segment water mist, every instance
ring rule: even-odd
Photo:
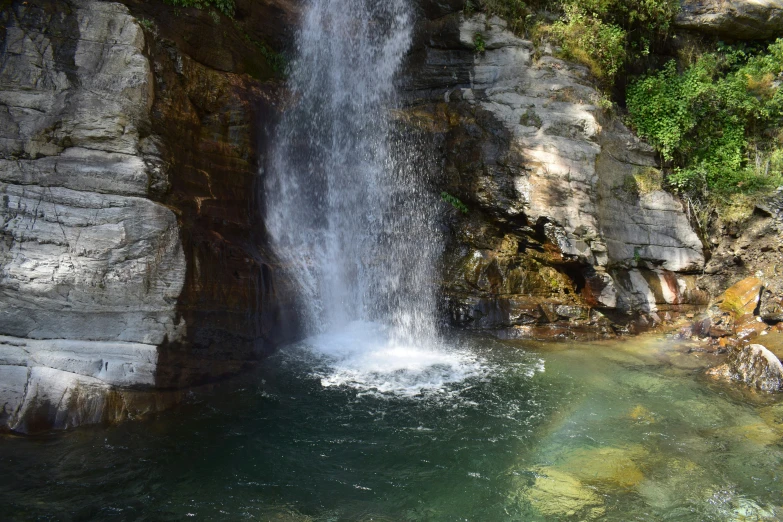
[[[307,6],[297,38],[297,55],[290,68],[291,105],[278,127],[267,188],[268,213],[267,224],[275,247],[299,285],[310,335],[338,330],[356,321],[373,321],[387,326],[391,337],[405,343],[428,344],[435,340],[435,262],[441,246],[435,221],[438,202],[426,188],[426,169],[417,169],[405,148],[415,149],[415,144],[400,143],[393,133],[392,113],[396,105],[395,78],[410,44],[413,21],[407,0],[314,0]]]

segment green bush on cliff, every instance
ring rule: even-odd
[[[522,0],[481,0],[478,4],[484,12],[491,16],[497,16],[505,20],[512,31],[519,34],[523,33],[525,29],[528,17],[532,15],[532,7]],[[470,1],[471,12],[474,4]]]
[[[587,65],[605,87],[611,87],[617,74],[623,72],[625,63],[642,60],[667,39],[675,16],[680,8],[678,0],[561,0],[552,1],[531,0],[527,3],[521,0],[482,0],[478,5],[486,14],[499,16],[507,21],[511,30],[521,34],[530,32],[533,36],[550,38],[561,47],[563,57]],[[560,18],[551,24],[546,21],[553,12]],[[539,16],[535,13],[550,13]]]
[[[577,2],[564,5],[565,12],[563,18],[554,24],[551,29],[551,33],[561,45],[564,57],[587,65],[595,77],[610,84],[614,77],[623,65],[626,57],[626,42],[627,34],[625,30],[614,24],[605,22],[594,13],[589,13]]]
[[[565,0],[562,4],[563,16],[550,29],[550,33],[561,46],[564,57],[586,64],[605,87],[611,87],[617,75],[624,70],[625,63],[643,60],[668,37],[673,20],[679,9],[679,2],[675,0]]]
[[[234,0],[165,0],[168,4],[180,7],[194,7],[198,9],[207,9],[212,8],[216,9],[228,17],[233,17],[235,10],[235,5]]]
[[[783,93],[778,86],[783,74],[783,38],[763,49],[755,50],[741,46],[732,47],[721,45],[715,52],[705,53],[683,71],[672,60],[659,72],[641,78],[629,87],[627,97],[630,123],[637,133],[657,148],[667,167],[667,184],[673,190],[700,202],[724,198],[734,194],[752,194],[772,188],[783,182]]]

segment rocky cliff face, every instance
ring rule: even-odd
[[[454,13],[426,23],[406,81],[410,104],[402,118],[408,126],[426,131],[441,150],[443,168],[442,189],[468,205],[468,214],[453,212],[448,224],[451,234],[443,268],[445,283],[444,306],[454,325],[491,330],[508,337],[550,337],[611,334],[638,318],[636,327],[705,305],[707,296],[696,288],[696,275],[705,265],[701,242],[693,230],[681,203],[662,190],[638,188],[636,179],[655,172],[654,151],[638,140],[618,121],[600,109],[601,95],[592,85],[585,69],[558,59],[507,31],[502,20]],[[484,43],[484,52],[476,51],[477,34]]]
[[[682,0],[682,9],[676,20],[676,26],[684,30],[694,31],[726,37],[735,40],[744,40],[765,39],[779,37],[783,32],[783,0]]]
[[[700,285],[716,296],[743,278],[755,276],[759,278],[763,286],[760,297],[757,315],[766,322],[772,324],[783,321],[783,240],[783,189],[778,189],[777,194],[758,204],[750,217],[741,224],[719,222],[714,224],[710,241],[711,257],[699,281]]]
[[[157,408],[158,394],[143,398],[138,390],[192,386],[235,372],[268,352],[296,322],[283,317],[292,295],[275,275],[274,258],[267,252],[258,214],[262,203],[256,195],[260,177],[264,126],[274,117],[273,84],[204,65],[178,50],[175,32],[146,20],[146,30],[123,4],[85,0],[70,2],[14,2],[2,11],[0,86],[0,360],[0,424],[19,431],[111,420]],[[229,69],[249,68],[248,64],[212,56],[208,59]],[[210,19],[208,14],[190,10],[193,17]]]

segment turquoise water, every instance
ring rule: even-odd
[[[33,437],[0,437],[0,502],[3,520],[265,520],[284,521],[455,520],[777,520],[783,517],[783,407],[780,399],[748,394],[704,376],[703,368],[716,362],[705,354],[685,354],[685,348],[665,339],[635,339],[603,344],[548,345],[475,338],[449,340],[449,347],[425,350],[384,345],[356,346],[369,336],[357,332],[284,349],[257,372],[224,385],[209,395],[196,395],[180,407],[150,419],[108,428],[87,428]]]

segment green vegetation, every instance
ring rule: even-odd
[[[157,33],[157,26],[152,20],[144,18],[142,18],[138,20],[140,25],[146,30],[152,33]]]
[[[199,9],[208,9],[212,8],[216,9],[232,19],[235,11],[235,5],[234,0],[165,0],[168,4],[180,7],[193,7]]]
[[[587,65],[596,78],[610,84],[624,63],[626,55],[625,45],[626,33],[621,27],[604,21],[593,13],[587,13],[577,2],[566,4],[564,17],[551,27],[551,33],[561,45],[564,57]]]
[[[274,73],[281,76],[285,74],[287,66],[287,61],[284,55],[273,50],[269,45],[264,42],[259,41],[253,38],[245,31],[241,27],[237,22],[234,23],[246,41],[252,45],[255,46],[271,67]]]
[[[266,44],[253,41],[258,48],[260,52],[271,66],[274,72],[279,75],[285,75],[287,65],[287,61],[284,55],[275,51]]]
[[[619,74],[624,72],[627,64],[644,61],[653,50],[663,46],[669,35],[673,20],[680,8],[678,0],[573,0],[533,1],[526,3],[521,0],[483,0],[479,5],[484,12],[505,19],[514,32],[540,39],[547,38],[560,46],[563,57],[586,65],[605,88],[610,88]],[[546,9],[559,13],[559,19],[552,23],[548,22],[546,16],[540,15]]]
[[[479,0],[478,4],[483,12],[491,16],[497,16],[507,21],[511,30],[516,33],[521,34],[525,32],[534,18],[533,12],[534,6],[529,5],[522,0]],[[474,8],[471,2],[471,11]]]
[[[519,124],[524,126],[540,128],[542,125],[542,120],[532,109],[528,109],[520,118]]]
[[[658,72],[641,78],[629,87],[627,97],[629,121],[638,134],[648,140],[660,153],[666,167],[666,185],[672,190],[684,196],[700,208],[716,207],[738,193],[748,196],[766,191],[783,183],[783,97],[778,80],[783,71],[783,38],[763,49],[720,45],[716,51],[703,54],[681,71],[673,60]]]
[[[673,21],[680,8],[679,0],[473,0],[469,8],[506,19],[512,31],[541,43],[545,41],[558,46],[560,57],[587,65],[607,98],[600,108],[610,109],[609,93],[621,107],[627,105],[629,125],[658,150],[662,161],[662,170],[638,171],[625,180],[622,187],[626,192],[639,195],[663,188],[679,194],[703,227],[716,211],[724,220],[740,221],[749,215],[759,198],[783,183],[783,92],[779,89],[783,78],[783,38],[769,45],[727,44],[683,39],[675,46],[671,37]],[[519,121],[524,125],[535,125],[534,114],[524,114]],[[677,54],[679,60],[661,60]]]
[[[481,53],[485,52],[486,48],[485,46],[485,42],[481,33],[476,33],[473,39],[474,47],[476,52]]]
[[[635,173],[626,177],[623,184],[623,188],[627,193],[635,195],[644,195],[663,189],[663,174],[660,170],[650,167],[639,168]]]
[[[469,210],[467,206],[459,199],[457,197],[453,196],[447,192],[443,191],[441,194],[441,199],[450,205],[464,214],[467,214]]]

